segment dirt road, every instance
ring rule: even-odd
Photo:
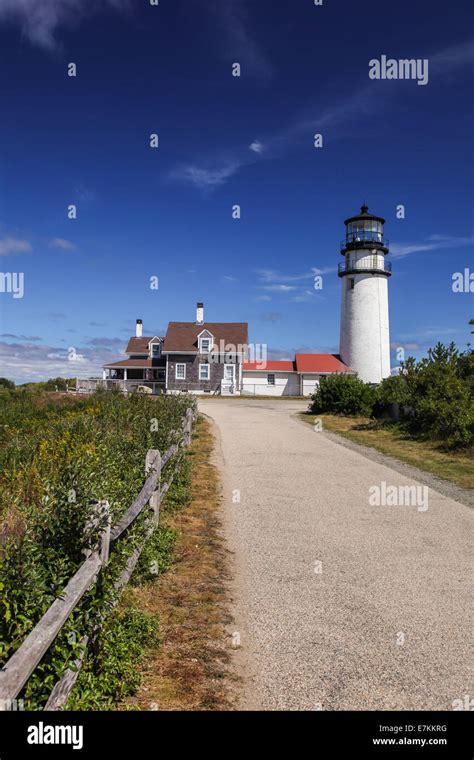
[[[245,675],[241,705],[242,709],[453,709],[453,701],[474,693],[468,675],[470,630],[472,625],[470,591],[473,510],[409,478],[394,469],[338,444],[296,417],[307,405],[301,401],[208,400],[200,402],[200,410],[214,420],[217,438],[216,454],[223,478],[225,531],[233,557],[235,608],[234,639]],[[416,504],[387,505],[387,488],[396,485],[400,503],[407,496],[398,486],[418,485]]]

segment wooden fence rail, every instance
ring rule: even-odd
[[[167,483],[161,484],[160,479],[164,468],[179,451],[180,445],[190,445],[194,415],[193,409],[188,409],[183,424],[180,444],[174,444],[161,456],[158,450],[149,450],[146,457],[145,472],[148,476],[142,489],[136,499],[114,527],[110,527],[108,502],[98,502],[93,518],[86,527],[87,532],[95,524],[103,526],[98,547],[85,551],[86,559],[69,581],[59,597],[52,604],[18,649],[0,670],[0,711],[5,710],[18,695],[48,650],[70,615],[85,594],[97,580],[101,569],[108,564],[110,543],[118,539],[149,504],[153,514],[146,521],[145,537],[131,555],[114,587],[116,594],[111,606],[118,602],[121,592],[130,579],[146,542],[158,525],[161,499],[172,484],[173,473]],[[55,685],[44,710],[58,710],[65,705],[75,683],[84,660],[86,647],[91,637],[85,635],[81,641],[82,653]]]

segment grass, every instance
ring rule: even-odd
[[[166,450],[176,439],[183,415],[190,402],[187,397],[125,398],[120,394],[98,394],[82,399],[18,391],[0,393],[0,668],[8,661],[56,598],[61,595],[70,578],[84,561],[84,552],[98,536],[98,530],[84,530],[98,500],[108,499],[113,524],[126,511],[143,486],[145,456],[148,449]],[[144,512],[113,547],[108,565],[101,574],[100,581],[85,594],[28,681],[21,696],[30,710],[41,709],[66,665],[78,656],[83,635],[93,626],[99,610],[108,606],[111,586],[123,569],[127,558],[141,541],[145,528]],[[97,656],[92,652],[89,672],[85,664],[81,690],[78,680],[75,698],[81,709],[94,709],[111,703],[134,687],[134,667],[141,641],[149,643],[154,622],[129,609],[124,617],[115,614],[100,636],[111,645]],[[156,574],[164,571],[169,564],[174,535],[160,529],[148,548],[148,556]],[[166,506],[174,501],[178,505],[186,496],[185,482],[180,484],[184,463],[167,494]]]
[[[323,429],[336,433],[352,441],[374,449],[408,464],[419,468],[464,488],[474,488],[473,460],[470,451],[446,451],[439,442],[411,438],[399,425],[391,423],[381,423],[362,417],[347,417],[332,415],[318,415],[303,413],[300,418],[312,425],[317,418],[322,420]]]
[[[220,500],[218,474],[211,460],[214,443],[209,423],[200,417],[189,452],[191,464],[191,499],[186,508],[163,514],[163,525],[176,534],[172,565],[165,574],[152,583],[133,590],[134,603],[160,620],[160,646],[152,646],[138,669],[141,677],[141,686],[135,695],[122,702],[121,709],[158,710],[223,710],[232,708],[231,681],[225,626],[230,621],[227,611],[226,578],[226,552],[220,532],[220,524],[217,512]]]

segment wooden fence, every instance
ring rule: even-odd
[[[99,546],[92,550],[88,550],[86,560],[69,581],[62,593],[49,608],[18,649],[0,671],[0,711],[7,710],[21,691],[73,611],[84,595],[97,580],[101,570],[108,563],[110,543],[118,539],[143,511],[148,504],[152,510],[146,521],[144,538],[128,559],[122,573],[114,585],[115,594],[113,604],[117,603],[124,587],[128,582],[135,568],[146,542],[159,524],[160,501],[173,483],[174,472],[165,484],[160,482],[162,471],[178,452],[180,445],[190,445],[194,415],[193,409],[187,409],[180,442],[170,447],[162,456],[158,450],[148,450],[145,463],[145,472],[148,476],[138,496],[116,525],[111,528],[108,502],[102,501],[96,505],[93,519],[86,526],[87,532],[95,525],[105,526],[101,533]],[[87,645],[98,633],[99,627],[90,635],[84,636],[81,641],[82,653],[55,685],[44,709],[49,710],[58,710],[64,707],[76,681],[84,659]]]

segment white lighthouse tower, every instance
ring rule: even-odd
[[[342,284],[341,318],[340,329],[340,355],[343,362],[358,373],[358,377],[366,383],[378,383],[384,378],[390,376],[390,351],[388,297],[388,279],[391,275],[391,262],[386,262],[385,257],[388,253],[388,241],[384,237],[384,219],[369,213],[367,205],[362,205],[360,214],[345,220],[346,236],[341,245],[341,252],[344,257],[344,262],[339,264],[338,271]]]

